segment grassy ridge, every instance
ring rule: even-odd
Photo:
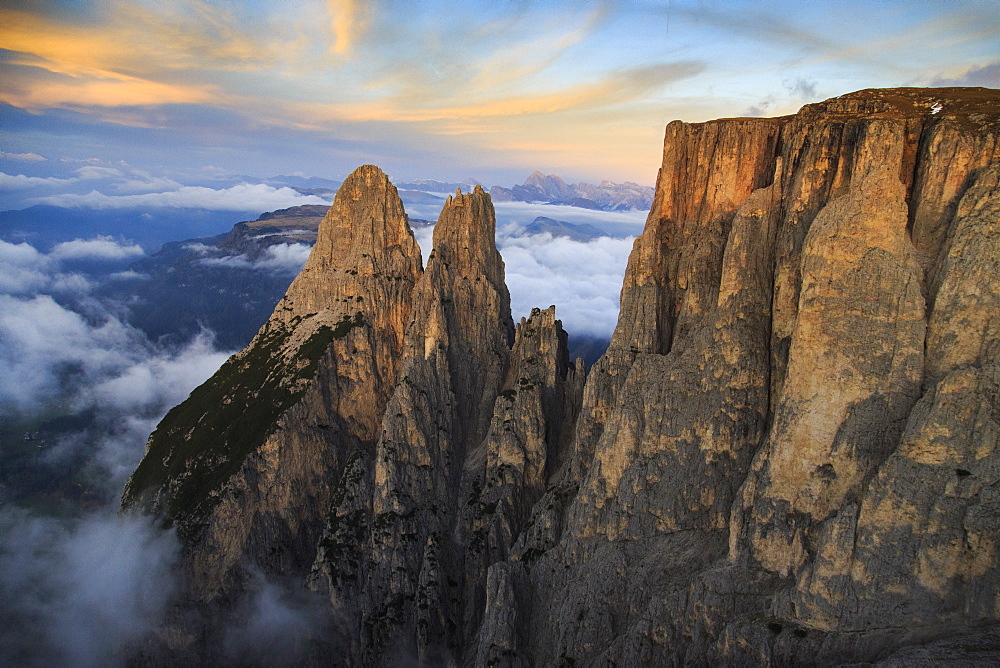
[[[290,359],[281,353],[293,331],[282,326],[273,326],[244,354],[232,357],[206,382],[194,390],[186,400],[168,412],[150,438],[147,453],[132,476],[123,501],[125,507],[146,504],[154,493],[167,501],[158,509],[168,523],[176,523],[183,538],[196,530],[218,502],[220,489],[239,469],[250,453],[257,449],[274,430],[280,416],[294,404],[305,390],[305,384],[295,381],[314,378],[320,359],[333,340],[344,337],[354,328],[364,324],[363,318],[359,312],[352,318],[347,316],[334,328],[320,326]]]

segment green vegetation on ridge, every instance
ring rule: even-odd
[[[245,460],[274,431],[279,417],[294,404],[305,390],[305,385],[295,381],[314,378],[319,361],[333,340],[345,337],[351,329],[365,324],[362,313],[345,317],[336,327],[320,326],[290,359],[282,353],[293,331],[280,325],[270,324],[255,343],[241,354],[232,357],[206,382],[194,390],[186,400],[168,412],[151,436],[146,454],[130,480],[123,501],[125,507],[149,503],[149,495],[166,492],[167,506],[157,510],[170,523],[176,523],[183,538],[194,532],[218,502],[220,488],[235,475]]]

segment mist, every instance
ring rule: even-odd
[[[11,666],[124,666],[131,650],[156,628],[178,588],[173,569],[180,551],[174,534],[155,528],[147,517],[117,517],[111,509],[72,519],[40,516],[19,508],[0,508],[0,602],[0,664]]]
[[[521,235],[519,225],[511,223],[500,227],[497,236],[497,245],[505,264],[506,281],[511,297],[511,310],[515,321],[530,314],[532,308],[556,305],[556,314],[569,334],[573,336],[601,339],[609,339],[617,323],[620,291],[627,262],[635,237],[616,238],[603,236],[586,241],[577,241],[563,237],[554,237],[550,234]],[[432,247],[433,226],[417,228],[414,233],[426,261]]]
[[[212,333],[205,331],[177,346],[154,343],[120,317],[126,307],[93,299],[90,291],[103,280],[120,280],[120,265],[142,255],[139,247],[105,238],[63,241],[44,254],[28,244],[0,243],[0,421],[3,437],[0,465],[0,664],[24,666],[121,666],[161,623],[178,586],[174,571],[180,549],[173,533],[156,527],[149,517],[118,516],[117,508],[124,483],[141,458],[147,436],[164,414],[219,367],[230,353],[216,349]],[[104,270],[80,273],[76,268],[79,262],[99,262]]]
[[[245,254],[214,257],[207,257],[198,261],[201,265],[217,267],[252,269],[282,273],[294,276],[299,273],[307,260],[312,246],[300,243],[281,243],[267,247],[259,257],[254,258]],[[188,248],[199,246],[209,250],[212,249],[202,244],[189,244]]]

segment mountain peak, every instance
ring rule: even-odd
[[[125,496],[130,506],[154,469],[165,469],[149,506],[177,520],[197,603],[220,602],[221,613],[254,571],[299,577],[328,598],[338,631],[322,638],[352,665],[379,665],[404,655],[422,664],[856,664],[896,658],[942,637],[955,644],[952,654],[996,648],[1000,571],[997,548],[998,397],[1000,188],[995,127],[1000,91],[865,91],[807,107],[796,116],[668,124],[653,209],[628,261],[615,336],[589,374],[566,358],[566,335],[550,307],[513,327],[491,196],[478,187],[449,196],[435,229],[435,247],[423,272],[394,190],[377,168],[364,167],[349,179],[320,229],[327,239],[253,344],[163,419]],[[537,173],[516,193],[541,199],[562,180]],[[203,640],[210,631],[170,634]]]
[[[129,481],[123,499],[123,507],[144,506],[175,526],[187,545],[193,574],[189,584],[191,594],[206,601],[218,596],[230,582],[246,576],[245,567],[301,570],[311,563],[332,489],[329,480],[338,477],[354,447],[374,447],[399,362],[413,287],[422,274],[420,253],[395,188],[381,170],[368,164],[355,170],[345,181],[319,227],[316,242],[303,269],[252,342],[164,418],[149,439],[146,455]],[[247,519],[234,534],[224,518],[244,514]],[[311,490],[306,499],[298,496],[297,490]],[[280,556],[268,551],[280,543]]]
[[[649,208],[653,199],[654,189],[632,183],[618,184],[605,179],[599,186],[583,182],[570,185],[557,175],[553,174],[545,175],[536,169],[525,181],[523,185],[516,185],[509,188],[494,186],[489,190],[494,201],[503,202],[509,201],[542,202],[605,210],[644,210]]]
[[[318,230],[316,243],[302,271],[291,285],[277,313],[285,313],[289,319],[297,315],[339,310],[344,297],[358,297],[358,284],[375,275],[409,275],[411,279],[415,276],[414,267],[419,265],[420,251],[408,223],[405,211],[397,190],[382,170],[374,165],[365,165],[358,168],[345,179]],[[400,254],[410,260],[404,267],[395,266]],[[363,309],[375,308],[373,303]],[[342,314],[333,313],[335,319]]]

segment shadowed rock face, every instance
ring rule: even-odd
[[[354,447],[373,447],[397,373],[413,287],[422,274],[420,252],[395,189],[378,167],[364,166],[348,177],[320,226],[317,241],[302,272],[248,348],[230,359],[214,376],[166,416],[148,441],[146,455],[126,487],[122,506],[144,508],[176,526],[185,543],[190,588],[196,599],[209,600],[241,583],[247,568],[270,573],[300,573],[312,563],[333,487]]]
[[[490,197],[480,189],[448,199],[435,230],[435,248],[424,271],[394,190],[378,169],[363,166],[347,180],[320,230],[313,256],[256,340],[160,424],[124,500],[158,513],[181,528],[194,600],[237,595],[242,568],[305,578],[339,616],[331,637],[315,638],[352,664],[377,665],[403,659],[472,665],[829,663],[874,661],[928,642],[927,654],[996,641],[987,630],[1000,619],[1000,367],[1000,93],[983,89],[896,89],[855,92],[777,119],[734,119],[668,126],[655,201],[624,278],[619,322],[608,351],[584,380],[584,367],[567,359],[566,335],[550,306],[513,327]],[[236,404],[253,406],[264,396],[270,409],[259,430],[241,430]]]

